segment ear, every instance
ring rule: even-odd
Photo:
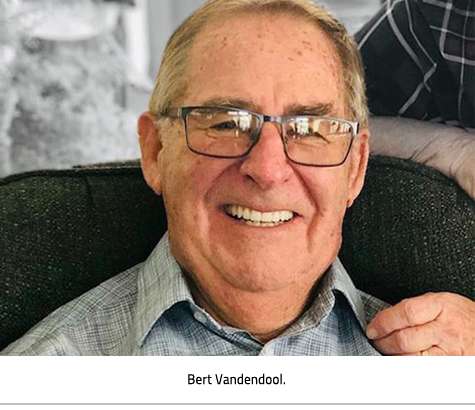
[[[369,129],[363,128],[353,142],[350,154],[349,186],[347,204],[347,208],[351,207],[354,201],[360,193],[363,187],[369,156],[369,140],[370,136]]]
[[[138,121],[137,127],[139,138],[141,153],[141,164],[144,177],[148,185],[154,190],[157,195],[161,195],[160,170],[160,154],[162,147],[161,137],[156,124],[156,118],[151,112],[145,112],[140,117]]]

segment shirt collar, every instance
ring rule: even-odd
[[[362,329],[366,328],[367,324],[364,306],[359,292],[355,287],[348,274],[338,258],[329,267],[320,281],[315,288],[313,298],[310,302],[308,308],[301,317],[284,332],[283,335],[295,334],[317,326],[329,315],[335,306],[337,294],[341,294],[348,303]]]
[[[138,278],[138,287],[137,304],[135,314],[136,336],[137,343],[141,346],[155,323],[163,313],[178,302],[187,301],[193,306],[195,305],[185,277],[179,265],[171,253],[167,232],[142,266]],[[335,294],[339,292],[345,297],[362,329],[366,329],[367,323],[364,307],[359,293],[339,259],[336,259],[328,269],[318,286],[313,300],[307,310],[284,334],[295,333],[317,326],[329,315],[335,304],[336,299]]]
[[[168,233],[165,233],[159,243],[142,266],[138,278],[138,287],[137,304],[135,313],[136,335],[136,339],[139,345],[142,345],[147,335],[157,320],[161,317],[164,312],[177,303],[183,301],[194,302],[187,284],[186,279],[179,265],[171,253],[168,238]]]
[[[325,279],[329,283],[324,283],[332,292],[334,296],[336,292],[340,292],[345,297],[354,313],[362,329],[365,329],[367,325],[365,309],[360,295],[360,291],[357,290],[351,279],[339,259],[337,258],[330,267]]]

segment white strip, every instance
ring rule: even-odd
[[[370,29],[359,43],[358,46],[359,51],[371,35],[379,26],[384,19],[390,14],[391,14],[395,6],[399,3],[403,1],[404,0],[396,0],[398,1],[393,2],[390,8],[390,1],[387,1],[386,4],[387,9],[385,13],[380,17],[374,26]]]
[[[388,14],[388,19],[391,26],[396,37],[409,55],[419,68],[421,72],[425,72],[420,61],[417,56],[409,45],[404,38],[404,37],[399,30],[392,14],[390,14],[389,16]]]
[[[430,61],[432,64],[436,64],[435,63],[429,54],[423,46],[416,35],[413,28],[413,21],[410,9],[408,2],[405,3],[405,4],[408,16],[409,25],[410,31],[411,32],[419,47]]]
[[[445,57],[446,57],[444,52],[443,50],[445,49],[446,33],[448,27],[448,23],[450,16],[450,10],[452,6],[451,0],[448,0],[446,6],[446,10],[444,16],[443,24],[440,39],[439,46],[441,54]]]
[[[414,93],[399,111],[399,115],[402,115],[406,113],[412,106],[417,100],[419,96],[424,88],[428,88],[426,85],[430,78],[433,76],[437,69],[437,64],[435,64],[427,73],[424,77],[423,81],[419,85]],[[430,88],[429,91],[430,93]]]
[[[443,52],[443,50],[439,50],[445,59],[451,61],[468,65],[473,66],[475,66],[475,60],[470,59],[462,58],[456,55],[450,54]],[[452,32],[448,30],[437,28],[435,28],[439,31],[443,32],[444,34],[448,34],[460,37],[461,38],[465,41],[465,40],[470,39],[471,41],[475,41],[475,38],[467,38]]]
[[[463,62],[461,65],[460,80],[460,84],[458,96],[458,118],[461,123],[462,117],[462,104],[464,88],[464,84],[465,64],[466,64],[465,59],[465,48],[467,44],[464,40],[462,48],[462,56]],[[464,38],[467,30],[468,16],[466,16],[463,30]]]
[[[430,25],[430,28],[435,31],[440,31],[440,32],[444,31],[447,34],[449,34],[453,36],[458,37],[464,40],[475,41],[475,37],[471,37],[465,36],[453,31],[447,29],[441,28],[437,26]]]
[[[475,61],[473,60],[466,59],[456,56],[448,54],[442,53],[445,59],[449,61],[458,62],[456,63],[464,64],[470,66],[475,66]]]
[[[447,4],[445,1],[431,0],[423,0],[423,3],[429,4],[440,7],[445,8],[446,8]],[[475,16],[475,12],[471,12],[467,10],[461,9],[456,7],[452,7],[452,11],[453,10],[461,14],[468,16]]]

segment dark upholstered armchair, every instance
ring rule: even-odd
[[[146,186],[137,162],[115,166],[90,167],[63,171],[41,171],[12,176],[0,181],[0,350],[56,308],[110,277],[145,259],[167,228],[162,201]],[[456,292],[475,299],[475,203],[452,181],[436,171],[408,161],[374,156],[370,161],[366,184],[361,196],[347,214],[344,227],[344,242],[340,257],[359,288],[391,303],[429,291],[447,291]]]

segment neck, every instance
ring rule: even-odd
[[[220,289],[201,286],[194,279],[187,275],[192,294],[196,303],[205,310],[219,323],[224,326],[230,326],[248,331],[256,339],[264,343],[280,335],[304,313],[313,294],[311,286],[291,286],[287,289],[265,292],[249,292],[234,288],[228,289]]]

